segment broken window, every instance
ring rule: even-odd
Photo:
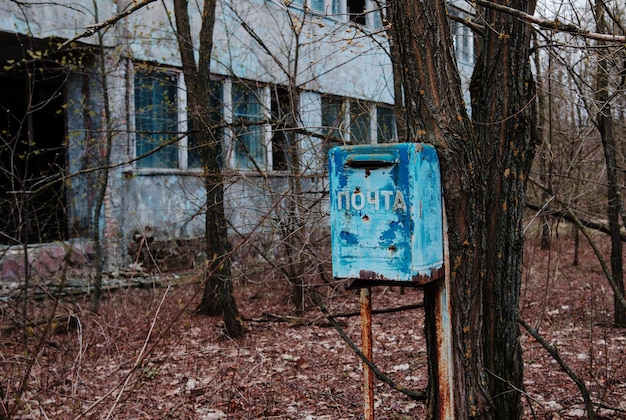
[[[141,158],[137,161],[137,166],[141,168],[179,168],[178,145],[179,134],[178,123],[177,78],[175,74],[154,69],[139,69],[135,72],[134,83],[135,125],[136,135],[136,155]]]

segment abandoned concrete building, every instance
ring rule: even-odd
[[[0,280],[24,276],[24,262],[10,256],[30,245],[32,255],[47,253],[47,257],[30,261],[32,274],[51,275],[64,263],[81,265],[93,258],[89,250],[96,230],[102,243],[106,270],[115,271],[140,261],[147,265],[146,244],[162,252],[159,270],[188,268],[201,258],[205,200],[201,154],[187,125],[186,89],[180,61],[172,1],[153,2],[93,35],[74,39],[90,26],[114,17],[138,3],[130,0],[60,1],[49,3],[0,1],[0,138]],[[394,107],[394,87],[383,3],[372,0],[221,0],[217,2],[211,66],[211,92],[215,134],[222,139],[221,163],[230,240],[234,245],[245,240],[255,253],[280,254],[279,239],[291,216],[288,203],[294,193],[306,203],[307,214],[298,214],[299,222],[311,227],[309,241],[325,242],[326,153],[331,145],[397,141]],[[464,25],[452,23],[459,68],[470,68],[473,57],[472,36]],[[193,35],[199,33],[201,12],[196,1],[188,4]],[[282,118],[286,111],[296,114],[297,130],[287,129]],[[292,88],[298,90],[297,110],[284,110]],[[290,179],[297,177],[297,192]],[[106,190],[99,191],[106,176]]]

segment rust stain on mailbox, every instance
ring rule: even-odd
[[[353,279],[357,283],[369,285],[400,283],[418,286],[443,277],[443,246],[442,203],[439,164],[435,148],[429,145],[416,143],[346,146],[335,147],[329,151],[330,208],[333,275],[337,278]]]

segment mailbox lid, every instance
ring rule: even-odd
[[[443,264],[443,250],[441,192],[438,160],[435,149],[431,146],[415,143],[345,146],[333,148],[329,154],[331,240],[333,259],[333,275],[338,278],[360,279],[378,281],[424,282],[433,278]]]

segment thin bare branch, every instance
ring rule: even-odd
[[[548,206],[540,206],[534,203],[526,202],[526,207],[532,210],[536,211],[540,211],[551,215],[557,217],[563,218],[563,219],[576,224],[576,220],[572,217],[569,211],[559,210],[551,208]],[[604,224],[589,220],[578,219],[582,226],[608,234],[611,232],[608,226]],[[626,242],[626,233],[621,233],[620,235],[623,242]]]
[[[514,16],[524,21],[538,26],[544,29],[567,33],[584,38],[620,44],[626,43],[626,36],[604,34],[591,32],[574,25],[561,22],[557,20],[552,20],[542,19],[529,14],[517,9],[483,0],[477,0],[474,4],[506,13]]]
[[[561,368],[575,383],[579,389],[584,399],[588,417],[590,419],[596,419],[596,414],[589,393],[583,381],[565,362],[561,357],[556,346],[553,344],[547,342],[533,327],[528,324],[520,317],[519,322],[528,332],[531,336],[532,335],[557,362]]]
[[[154,2],[158,0],[144,0],[144,1],[135,3],[134,2],[132,6],[102,22],[90,25],[87,25],[85,31],[78,35],[77,35],[61,44],[59,48],[63,48],[69,44],[78,40],[84,38],[91,36],[101,30],[109,27],[113,25],[120,20],[129,15],[149,4]]]
[[[626,307],[626,300],[617,285],[606,262],[602,256],[601,252],[587,231],[582,223],[574,213],[570,210],[567,211],[569,215],[573,221],[583,234],[593,249],[601,266],[606,278],[608,281],[614,293],[614,296],[625,309]]]

